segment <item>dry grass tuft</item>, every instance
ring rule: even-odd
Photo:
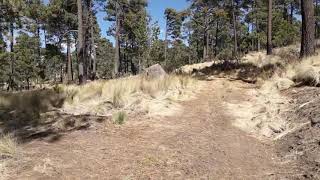
[[[120,125],[124,124],[127,118],[127,116],[126,112],[122,111],[118,111],[120,112],[115,112],[117,113],[113,114],[113,122],[116,124]]]
[[[168,75],[164,77],[156,79],[147,79],[142,76],[133,76],[124,78],[105,81],[100,81],[92,82],[82,86],[76,86],[72,85],[68,86],[64,85],[60,85],[59,90],[60,88],[66,97],[66,101],[63,109],[74,114],[89,114],[110,115],[116,109],[120,109],[128,111],[140,111],[149,112],[150,109],[154,109],[154,104],[158,104],[159,110],[163,106],[169,108],[173,101],[186,99],[192,96],[199,85],[197,81],[189,76],[184,76]],[[108,104],[112,106],[107,106]]]
[[[288,66],[287,70],[288,69],[287,76],[297,83],[304,85],[318,86],[320,82],[320,58],[319,56],[315,56],[313,57],[312,57],[304,59],[300,62],[291,66]],[[290,75],[288,72],[291,72]]]
[[[261,78],[267,81],[271,81],[275,84],[281,88],[278,89],[288,89],[286,88],[293,85],[289,80],[296,82],[296,84],[301,85],[319,86],[320,82],[320,55],[318,55],[301,60],[299,60],[299,49],[300,49],[298,45],[293,45],[286,47],[278,48],[274,50],[274,54],[268,57],[265,52],[258,52],[250,53],[243,58],[243,62],[247,63],[251,63],[258,67],[264,67],[267,65],[276,65],[284,68],[279,68],[275,71],[267,74],[266,78]],[[283,86],[284,82],[286,84]]]
[[[17,154],[17,142],[15,138],[11,135],[7,135],[9,134],[5,135],[1,135],[0,138],[0,157],[3,158],[14,158]]]
[[[307,66],[301,65],[303,66],[297,66],[296,68],[296,72],[293,78],[293,79],[295,82],[307,85],[316,86],[319,84],[319,71],[317,71],[313,66],[305,65]]]

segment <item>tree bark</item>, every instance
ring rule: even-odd
[[[219,18],[216,23],[216,27],[215,42],[215,58],[218,54],[218,46],[219,38],[218,40],[219,36]]]
[[[290,24],[292,25],[293,24],[294,14],[294,4],[292,1],[290,4]]]
[[[91,79],[91,80],[95,80],[96,78],[96,50],[94,38],[94,23],[93,19],[94,13],[92,9],[93,4],[91,0],[90,9],[91,7],[90,14],[90,18],[91,30],[90,28],[91,34],[90,33],[91,39],[90,37],[91,41],[91,46],[90,44],[91,50],[91,54],[90,59],[91,57],[91,63],[93,63],[89,66],[92,66]]]
[[[4,42],[3,39],[3,34],[2,36],[3,30],[2,23],[0,23],[0,41],[3,42]],[[1,45],[0,48],[0,53],[5,51],[4,45]]]
[[[260,40],[259,31],[260,33],[259,24],[259,23],[257,15],[258,7],[257,0],[254,0],[254,4],[255,20],[256,31],[257,39],[257,45],[256,43],[257,47],[257,51],[260,51],[261,47]]]
[[[116,5],[116,24],[115,41],[115,49],[114,66],[114,70],[113,75],[114,77],[118,76],[119,72],[120,62],[120,47],[119,43],[120,29],[120,13],[119,4],[117,0]]]
[[[79,71],[79,84],[84,84],[82,83],[86,82],[86,77],[84,73],[85,69],[84,64],[85,59],[84,54],[85,49],[84,48],[84,36],[83,29],[84,31],[83,24],[83,13],[82,0],[77,0],[77,5],[78,11],[77,16],[78,14],[78,39],[77,56],[79,68],[78,73]]]
[[[207,31],[205,30],[203,38],[204,43],[203,41],[203,58],[202,56],[203,61],[205,61],[207,57],[207,53],[208,49],[207,44]]]
[[[166,21],[165,37],[165,41],[164,54],[164,61],[166,64],[167,60],[167,55],[168,41],[168,18]]]
[[[301,0],[301,4],[302,22],[302,27],[301,46],[300,57],[306,57],[314,55],[315,51],[315,26],[314,7],[313,0]]]
[[[319,37],[319,24],[317,19],[316,21],[315,24],[316,22],[315,34],[315,38],[318,39]],[[315,8],[318,9],[319,3],[318,0],[315,0]],[[315,12],[315,15],[318,19],[319,17],[318,18],[319,15],[318,10]],[[318,43],[317,44],[318,46]]]
[[[231,0],[232,12],[233,25],[234,37],[234,41],[233,56],[236,57],[237,57],[238,46],[237,43],[238,45],[237,40],[237,20],[235,14],[234,0]]]
[[[70,39],[71,38],[67,37],[67,79],[68,83],[71,83],[72,81],[72,63],[71,54],[71,50],[70,45],[71,47]]]
[[[38,58],[39,63],[41,63],[41,45],[40,30],[40,25],[37,21],[37,33],[38,45],[37,49],[38,47],[37,52],[38,50],[38,56],[39,60]]]
[[[10,26],[10,52],[13,54],[11,54],[10,71],[9,80],[9,84],[8,91],[10,87],[12,91],[14,88],[14,64],[15,60],[14,51],[14,25],[11,21]]]
[[[267,39],[267,55],[271,55],[272,53],[272,17],[273,19],[272,9],[273,5],[271,4],[273,3],[272,0],[269,0],[268,3],[268,24]]]

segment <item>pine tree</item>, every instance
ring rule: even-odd
[[[272,9],[273,5],[272,7],[272,0],[268,0],[268,28],[267,33],[268,31],[267,38],[267,54],[270,55],[272,54],[272,17],[273,19]]]
[[[313,0],[301,0],[301,5],[302,23],[302,27],[301,46],[300,57],[305,57],[313,55],[315,52],[315,26],[314,7]]]

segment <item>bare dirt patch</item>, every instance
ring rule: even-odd
[[[173,116],[155,117],[131,114],[123,125],[116,125],[109,121],[105,121],[92,125],[88,129],[73,131],[52,142],[40,138],[22,145],[23,157],[19,162],[19,166],[12,166],[10,179],[122,179],[232,179],[277,179],[287,177],[287,164],[281,163],[275,153],[274,144],[262,142],[243,131],[235,127],[231,123],[234,117],[226,111],[224,101],[232,99],[238,100],[249,98],[247,94],[241,93],[252,86],[242,83],[236,94],[225,91],[227,87],[224,80],[217,79],[206,83],[195,99],[187,102],[180,102],[184,111]]]

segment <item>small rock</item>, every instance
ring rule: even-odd
[[[271,129],[274,133],[281,133],[282,132],[281,127],[279,127],[273,124],[269,124],[268,126],[270,130]]]
[[[260,108],[257,112],[258,113],[263,113],[267,112],[267,108],[264,106]]]
[[[294,84],[295,83],[291,80],[286,78],[280,78],[276,83],[277,88],[281,91],[291,88]]]
[[[311,125],[314,126],[318,124],[320,124],[320,118],[318,117],[309,117],[310,121],[311,121]]]

